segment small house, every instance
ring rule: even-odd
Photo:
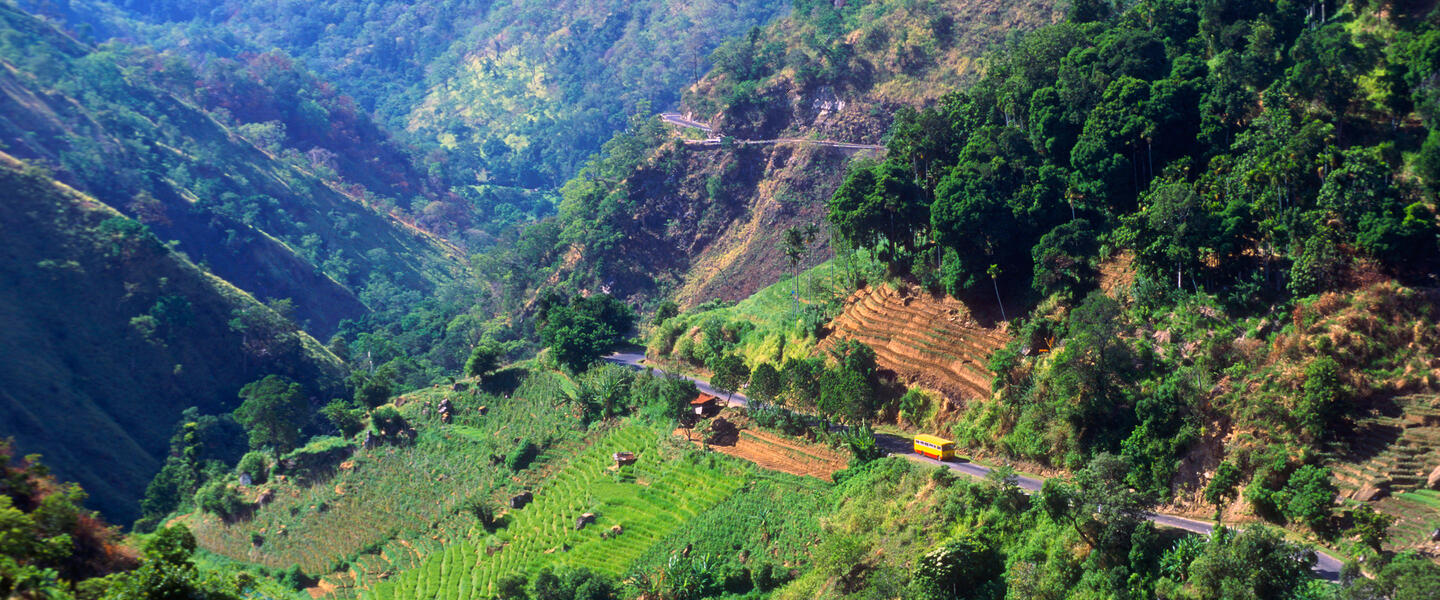
[[[693,413],[698,417],[704,418],[712,416],[719,412],[719,405],[718,398],[709,394],[701,393],[694,399],[690,403]]]

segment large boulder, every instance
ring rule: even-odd
[[[1434,490],[1440,490],[1440,466],[1438,466],[1433,470],[1431,471],[1426,480],[1426,488]]]
[[[1372,483],[1368,483],[1363,486],[1352,495],[1352,499],[1362,502],[1370,502],[1385,497],[1388,493],[1388,481],[1380,484]]]

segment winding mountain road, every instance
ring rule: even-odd
[[[912,441],[899,436],[876,433],[877,444],[891,455],[904,457],[914,461],[944,466],[956,472],[983,479],[991,472],[991,468],[968,461],[941,461],[914,454]],[[1146,515],[1146,519],[1161,526],[1174,528],[1209,536],[1216,526],[1210,522],[1191,519],[1180,516],[1151,512]],[[1331,582],[1338,582],[1343,562],[1335,556],[1316,549],[1317,561],[1313,569],[1317,576]],[[639,370],[652,369],[663,372],[659,367],[645,363],[645,355],[633,352],[618,352],[605,357],[605,361]],[[1028,495],[1039,492],[1043,485],[1043,479],[1019,475],[1014,475],[1013,482]],[[723,398],[727,396],[713,389],[706,380],[684,375],[677,375],[695,383],[701,392]],[[748,399],[738,391],[730,396],[731,405],[748,406]]]
[[[652,369],[664,373],[663,369],[649,364],[644,364],[645,358],[644,354],[629,352],[618,352],[602,358],[606,361],[639,370]],[[700,392],[721,398],[727,398],[726,394],[715,389],[706,380],[684,375],[677,375],[695,383]],[[730,405],[748,406],[748,398],[739,391],[729,395],[729,401]]]
[[[840,149],[857,150],[885,150],[886,146],[873,144],[864,144],[802,138],[776,138],[760,140],[747,140],[735,139],[732,143],[739,145],[808,144]],[[671,112],[659,113],[660,118],[665,122],[682,127],[700,130],[708,136],[713,136],[714,132],[712,126],[689,118],[679,113]],[[691,146],[708,147],[717,147],[723,144],[722,138],[716,137],[708,137],[702,140],[683,140],[684,144]]]

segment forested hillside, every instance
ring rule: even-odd
[[[248,294],[203,271],[158,239],[145,225],[50,179],[47,173],[4,155],[0,170],[0,224],[6,240],[0,287],[0,311],[7,334],[0,338],[0,417],[0,435],[11,437],[27,453],[43,453],[58,476],[82,484],[91,494],[92,504],[113,519],[127,523],[139,515],[139,499],[165,459],[175,425],[183,410],[193,405],[208,414],[233,410],[241,386],[266,374],[282,374],[304,383],[312,398],[325,398],[342,388],[343,367],[338,359],[287,319]]]
[[[1231,3],[1195,11],[1183,3],[1153,2],[1114,12],[1104,4],[1076,6],[1069,22],[1033,32],[994,57],[983,79],[931,109],[902,112],[893,127],[886,161],[856,166],[831,201],[830,219],[840,236],[877,251],[892,271],[975,303],[1007,308],[1019,341],[996,357],[998,401],[978,406],[957,425],[967,440],[1055,464],[1077,465],[1097,451],[1121,452],[1133,459],[1136,486],[1167,494],[1181,458],[1203,439],[1278,456],[1285,472],[1320,458],[1347,418],[1429,379],[1324,375],[1408,364],[1411,351],[1428,371],[1428,343],[1420,340],[1378,355],[1350,350],[1344,337],[1283,358],[1246,349],[1245,337],[1264,343],[1308,326],[1301,316],[1320,293],[1340,296],[1390,278],[1411,286],[1433,286],[1437,258],[1432,135],[1434,25],[1423,19],[1354,6],[1330,7],[1326,17],[1304,6]],[[1246,383],[1248,371],[1278,359],[1295,369],[1258,389]],[[1127,269],[1128,283],[1106,295],[1095,292],[1103,269]],[[1021,356],[1047,337],[1055,342],[1048,354]],[[1230,457],[1249,472],[1262,462],[1243,453]],[[1225,456],[1212,453],[1190,469],[1210,469]],[[1381,335],[1370,326],[1354,323],[1347,335]],[[1286,408],[1286,420],[1258,407],[1270,401]]]
[[[647,2],[113,2],[24,2],[56,24],[0,4],[0,235],[0,314],[12,336],[0,337],[0,432],[89,488],[111,518],[135,518],[127,554],[119,537],[73,506],[83,494],[46,481],[30,458],[0,471],[0,595],[99,598],[230,597],[507,600],[773,598],[1296,600],[1430,600],[1440,583],[1440,215],[1440,10],[1432,2],[1212,0],[795,0],[788,2]]]
[[[1435,17],[1362,5],[1233,3],[1145,2],[1121,9],[1105,3],[1076,4],[1063,22],[1012,39],[985,59],[983,74],[927,108],[897,110],[883,157],[853,162],[828,204],[828,223],[841,251],[828,277],[796,278],[792,303],[777,302],[771,289],[732,308],[708,304],[656,324],[648,347],[655,356],[722,376],[738,356],[754,390],[807,377],[806,357],[833,344],[826,335],[866,339],[890,370],[869,386],[822,378],[812,394],[778,395],[805,411],[859,423],[872,419],[945,432],[981,452],[1046,468],[1079,469],[1102,454],[1121,456],[1128,484],[1192,513],[1270,520],[1334,543],[1349,544],[1371,509],[1388,513],[1386,548],[1431,548],[1428,533],[1440,519],[1429,503],[1437,477],[1433,428],[1440,350],[1436,343],[1437,230],[1432,126]],[[938,379],[908,393],[899,383],[928,383],[908,366],[931,364],[995,377],[988,387]],[[777,135],[791,125],[779,113],[751,112],[716,120],[753,136]],[[905,335],[917,306],[942,306],[948,295],[969,307],[933,318],[972,319]],[[875,286],[837,322],[848,289],[835,289],[835,269],[851,284]],[[1013,342],[988,357],[972,348],[992,325]],[[768,46],[757,37],[735,42],[742,51]],[[1338,493],[1359,503],[1327,505]],[[849,350],[832,354],[844,366]]]
[[[130,3],[89,0],[58,3],[26,1],[22,5],[59,16],[98,38],[124,37],[198,58],[235,58],[279,49],[355,100],[359,108],[401,135],[414,149],[420,172],[441,177],[469,202],[497,206],[508,203],[510,192],[490,186],[554,189],[570,177],[602,143],[623,127],[629,114],[673,106],[686,86],[708,70],[710,51],[724,40],[758,26],[788,9],[786,3],[749,0],[738,2],[567,2],[464,0],[408,2],[258,2],[247,0]]]
[[[794,266],[811,267],[830,256],[828,228],[818,227],[828,199],[856,151],[807,143],[689,145],[681,140],[697,133],[634,119],[628,129],[606,144],[599,156],[565,186],[558,216],[518,232],[516,241],[488,255],[480,267],[504,297],[524,299],[539,288],[558,284],[567,289],[602,291],[649,304],[671,295],[688,306],[710,299],[739,300],[773,282]],[[966,80],[979,56],[1015,29],[1037,27],[1053,19],[1049,2],[999,4],[958,0],[945,2],[795,3],[794,14],[725,43],[714,52],[716,67],[686,93],[683,109],[716,127],[716,135],[742,140],[813,137],[845,142],[876,142],[890,122],[889,106],[922,105],[936,94],[919,90]],[[886,53],[892,41],[910,39],[912,58],[901,61]],[[791,263],[784,246],[787,228],[801,234]],[[513,265],[544,265],[540,270],[515,269]]]
[[[266,300],[292,300],[298,322],[317,335],[330,336],[342,319],[359,317],[367,311],[358,294],[378,281],[418,290],[430,290],[453,277],[459,255],[446,243],[375,210],[371,192],[340,179],[324,152],[283,152],[283,144],[264,131],[230,121],[229,126],[195,104],[225,92],[201,86],[195,72],[181,63],[121,44],[90,48],[7,4],[0,7],[0,57],[5,63],[0,129],[10,154],[51,165],[57,177],[150,226],[159,235],[223,278]],[[246,89],[226,98],[255,101]]]

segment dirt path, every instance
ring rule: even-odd
[[[735,443],[730,445],[708,444],[709,449],[724,454],[749,461],[765,469],[803,476],[809,476],[832,482],[832,473],[847,466],[847,457],[825,446],[790,440],[762,430],[741,429]],[[674,435],[685,436],[688,430],[676,429]],[[698,436],[692,436],[693,443],[699,445]]]

